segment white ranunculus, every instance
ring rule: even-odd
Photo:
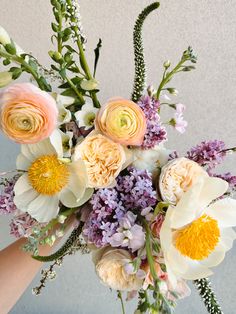
[[[176,283],[176,277],[188,280],[194,280],[204,278],[209,276],[213,273],[210,268],[216,266],[222,262],[227,251],[232,248],[233,241],[236,239],[236,234],[232,228],[236,225],[236,200],[229,198],[218,199],[228,190],[228,183],[222,179],[210,177],[203,177],[190,189],[184,193],[176,206],[169,206],[166,216],[161,228],[160,234],[161,246],[164,253],[164,257],[168,275],[174,286]]]

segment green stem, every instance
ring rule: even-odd
[[[63,246],[57,251],[51,255],[47,256],[42,256],[38,255],[36,256],[32,256],[33,259],[43,262],[50,262],[54,261],[59,258],[65,255],[66,255],[69,250],[74,244],[78,239],[82,231],[84,223],[80,223],[79,227],[73,230],[71,234]]]
[[[154,261],[152,253],[151,235],[150,229],[147,222],[143,219],[143,223],[146,231],[146,245],[145,243],[147,258],[150,269],[151,274],[153,278],[154,282],[158,282],[159,280],[159,279],[156,273],[154,265]]]
[[[227,153],[236,152],[236,147],[232,147],[232,148],[225,149],[220,152],[222,153]]]
[[[25,61],[22,57],[15,55],[11,55],[6,52],[0,50],[0,56],[4,58],[8,59],[20,64],[33,76],[36,81],[38,81],[38,73],[26,62]]]
[[[51,220],[45,227],[41,229],[41,233],[43,234],[54,227],[58,222],[58,220],[59,219],[55,218]],[[74,213],[77,209],[78,208],[71,208],[73,209],[69,209],[61,213],[61,215],[66,216],[64,217],[68,217]]]
[[[163,89],[164,86],[169,82],[172,77],[181,67],[188,59],[186,58],[182,58],[181,60],[176,66],[173,70],[163,77],[163,78],[161,82],[157,91],[156,96],[157,100],[161,99],[160,98],[160,94]]]
[[[125,314],[125,309],[122,295],[121,291],[118,291],[118,298],[120,299],[121,303],[122,310],[122,314]]]
[[[86,59],[84,51],[83,46],[80,40],[77,40],[77,45],[79,50],[80,58],[80,62],[83,69],[85,73],[87,79],[89,80],[93,79],[93,77],[92,75]],[[91,90],[90,94],[93,101],[95,107],[99,108],[100,106],[100,104],[97,97],[96,92],[92,91]]]
[[[60,35],[60,33],[62,30],[62,16],[60,11],[57,13],[59,14],[58,19],[58,27],[59,31],[57,33],[57,39],[58,45],[58,49],[57,49],[60,54],[62,51],[62,39]]]
[[[74,91],[78,97],[81,103],[84,104],[84,102],[85,102],[83,97],[82,95],[78,90],[74,84],[71,79],[66,76],[65,78],[66,80]]]

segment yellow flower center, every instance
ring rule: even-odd
[[[214,250],[219,241],[220,231],[216,220],[204,214],[199,218],[191,223],[191,224],[176,232],[175,239],[175,245],[182,255],[186,256],[194,260],[202,260],[208,257]]]
[[[38,193],[46,195],[53,195],[59,192],[67,185],[69,178],[69,173],[68,166],[63,163],[59,161],[56,155],[45,155],[40,157],[34,161],[29,169],[28,173],[28,177],[30,182],[32,186]]]

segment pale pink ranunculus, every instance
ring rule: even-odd
[[[109,100],[106,104],[102,106],[97,115],[95,121],[95,125],[98,130],[111,139],[115,142],[125,145],[139,146],[142,144],[146,130],[146,119],[144,113],[138,105],[132,101],[120,98],[118,98]]]
[[[23,83],[19,84],[14,84],[3,91],[0,95],[0,128],[8,137],[18,143],[25,144],[31,144],[36,143],[50,136],[57,124],[58,110],[55,100],[52,96],[30,83]]]

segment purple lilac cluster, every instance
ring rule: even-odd
[[[221,163],[226,155],[224,151],[225,147],[225,143],[222,141],[217,140],[213,140],[211,141],[205,141],[195,147],[194,147],[189,151],[187,153],[187,158],[188,158],[196,162],[202,166],[207,166],[207,169],[209,172],[219,164]]]
[[[143,243],[144,233],[141,227],[136,224],[136,220],[137,216],[132,213],[133,210],[139,210],[140,214],[143,208],[155,206],[157,201],[156,193],[152,185],[152,175],[145,170],[139,170],[129,166],[127,175],[120,175],[117,179],[117,184],[114,188],[106,189],[100,189],[95,192],[90,201],[92,207],[92,211],[85,224],[85,227],[83,232],[85,236],[90,243],[94,243],[97,247],[101,247],[111,243],[111,242],[119,239],[121,245],[129,247],[133,250],[137,248],[137,243]],[[113,236],[118,233],[123,233],[124,229],[127,233],[126,236],[121,234],[114,237]],[[130,226],[127,229],[123,226]],[[131,237],[134,241],[130,241]]]
[[[37,221],[31,217],[28,213],[20,213],[14,217],[11,221],[10,226],[10,234],[16,237],[17,238],[19,238],[27,236],[31,233],[33,227],[37,225],[38,225]]]
[[[0,194],[0,214],[5,215],[14,213],[17,209],[15,204],[14,203],[14,186],[19,177],[18,175],[12,178],[8,179],[1,183],[2,187],[2,190]]]
[[[157,100],[152,97],[148,96],[144,96],[139,100],[138,105],[140,106],[144,113],[147,120],[147,129],[142,146],[140,147],[143,149],[150,149],[154,147],[167,139],[167,133],[165,128],[161,125],[160,121],[160,117],[158,113],[158,110],[160,106],[160,104]]]

